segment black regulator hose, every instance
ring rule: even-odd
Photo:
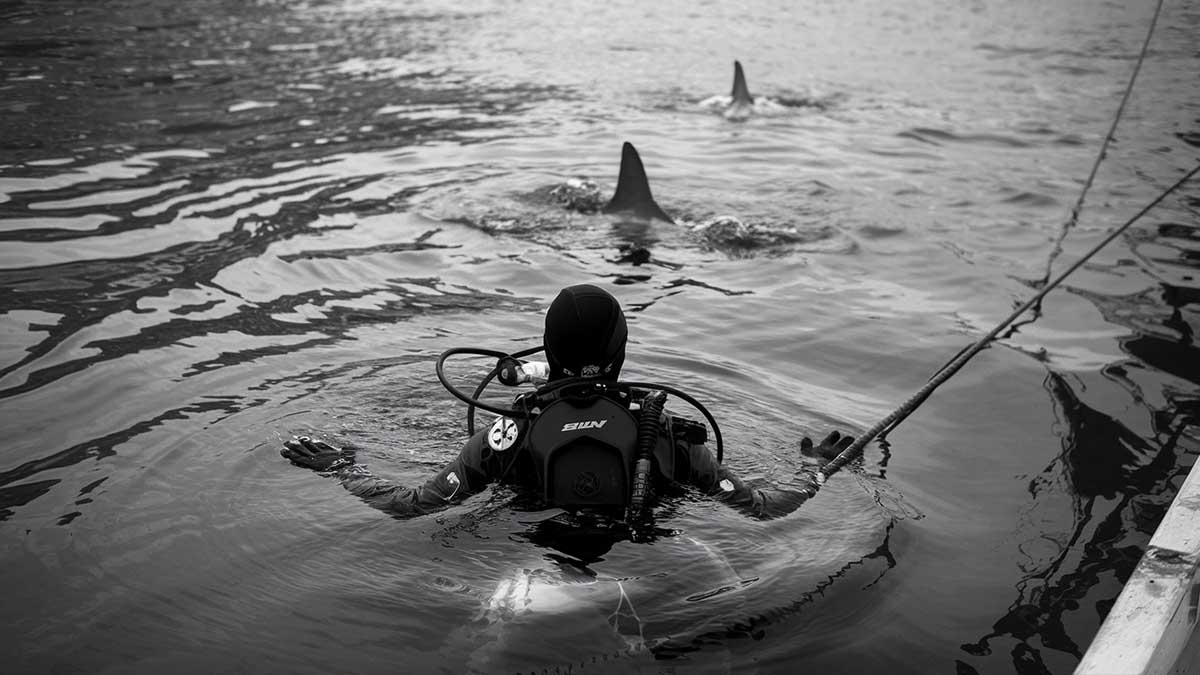
[[[687,402],[703,415],[711,428],[716,441],[717,463],[723,463],[724,449],[722,433],[716,420],[703,404],[690,395],[674,387],[660,383],[642,382],[622,382],[626,386],[660,391],[677,397]]]
[[[467,417],[467,428],[468,436],[474,436],[474,422],[476,403],[486,388],[500,373],[504,365],[505,358],[520,359],[544,350],[544,346],[535,346],[507,355],[498,358],[497,364],[480,383],[472,395],[472,401],[468,402]]]
[[[667,395],[661,391],[652,391],[643,398],[638,426],[636,456],[633,486],[625,522],[633,525],[641,521],[650,490],[650,479],[653,451],[657,443],[661,425],[661,417]]]
[[[444,363],[448,357],[458,354],[465,354],[477,356],[486,356],[499,359],[509,355],[505,353],[493,350],[470,348],[452,348],[443,352],[436,363],[435,369],[438,378],[449,393],[471,406],[475,406],[498,415],[512,415],[511,410],[485,404],[472,398],[450,383],[444,372]]]

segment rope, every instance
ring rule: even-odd
[[[1099,167],[1106,155],[1147,53],[1164,1],[1158,0],[1137,60],[1111,124],[1078,198],[1075,203],[1055,242],[1047,262],[1046,273],[1040,283],[1044,285],[1039,292],[981,339],[961,352],[943,367],[919,390],[894,411],[878,422],[841,453],[819,470],[809,491],[811,497],[828,478],[859,454],[867,444],[886,429],[890,431],[917,408],[934,390],[957,372],[968,361],[987,346],[1000,332],[1026,311],[1034,306],[1048,293],[1101,249],[1198,172],[1200,164],[1108,236],[1052,282],[1048,283],[1053,263],[1062,251],[1062,244],[1070,230],[1077,223],[1087,193],[1093,183]]]
[[[1077,223],[1087,193],[1092,185],[1101,163],[1106,156],[1108,147],[1115,136],[1115,132],[1129,98],[1147,52],[1163,4],[1162,0],[1158,1],[1136,63],[1110,126],[1088,176],[1067,220],[1054,241],[1054,245],[1046,265],[1046,271],[1042,278],[1034,283],[1043,286],[1048,282],[1053,264],[1062,251],[1062,245],[1068,233]],[[901,421],[902,416],[883,431],[885,435]],[[935,376],[948,369],[954,359],[942,366]],[[914,402],[913,408],[923,402],[923,398]],[[952,375],[961,365],[953,369]]]
[[[816,484],[810,487],[811,496],[829,477],[862,452],[863,448],[885,428],[904,419],[935,389],[948,379],[976,354],[983,349],[1005,328],[1027,310],[1032,307],[1095,254],[1199,172],[1199,164],[1163,192],[1131,218],[1111,233],[986,335],[956,357],[899,407],[860,436],[840,454],[821,468],[816,475]]]
[[[1049,280],[1052,266],[1054,262],[1063,249],[1062,245],[1069,232],[1077,223],[1087,193],[1092,185],[1100,165],[1105,157],[1133,88],[1134,84],[1146,55],[1158,19],[1163,5],[1163,0],[1158,1],[1138,58],[1111,125],[1103,141],[1089,174],[1068,218],[1055,241],[1046,265],[1046,271],[1040,282],[1044,284]]]

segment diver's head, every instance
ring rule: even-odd
[[[627,329],[625,317],[617,300],[605,290],[589,284],[583,284],[563,288],[546,313],[544,340],[545,351],[550,370],[550,380],[578,376],[617,381],[624,360]]]

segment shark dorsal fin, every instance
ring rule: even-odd
[[[632,213],[640,217],[651,219],[659,219],[669,222],[674,222],[653,200],[644,167],[636,150],[632,144],[624,142],[617,188],[611,200],[603,209],[603,213]]]
[[[734,65],[734,79],[731,94],[732,104],[735,105],[739,104],[752,105],[754,100],[749,92],[741,64],[735,60]]]

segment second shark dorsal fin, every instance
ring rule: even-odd
[[[629,142],[624,142],[617,188],[610,202],[601,210],[605,213],[632,213],[640,217],[650,219],[659,219],[669,222],[674,222],[653,200],[644,167],[636,150]]]
[[[735,60],[734,65],[734,79],[731,94],[731,104],[736,105],[740,104],[747,105],[752,105],[754,100],[749,92],[741,64]]]

